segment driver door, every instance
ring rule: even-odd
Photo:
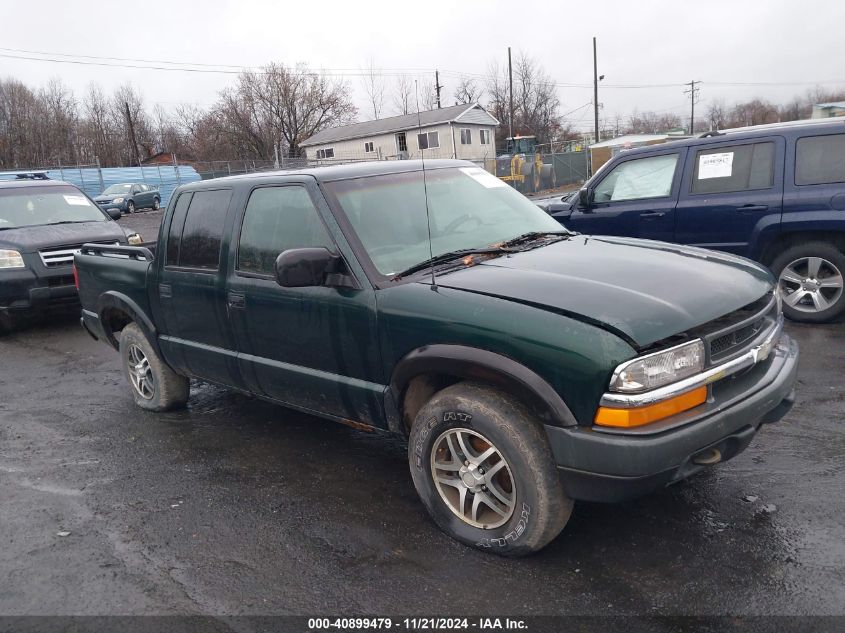
[[[238,249],[232,248],[227,293],[227,308],[234,328],[240,366],[250,390],[294,407],[335,417],[381,425],[384,382],[376,341],[375,292],[365,278],[358,288],[313,287],[285,288],[276,283],[274,267],[277,256],[289,248],[324,247],[335,253],[341,253],[325,222],[333,219],[318,188],[313,183],[293,181],[256,187],[251,191],[235,231]]]
[[[621,161],[611,169],[592,187],[593,201],[589,208],[576,204],[566,226],[576,231],[587,234],[616,235],[668,241],[674,240],[675,211],[677,204],[685,147],[640,157],[636,156]]]

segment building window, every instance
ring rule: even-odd
[[[399,152],[407,152],[407,147],[406,134],[403,132],[396,134],[397,146]]]
[[[370,153],[374,152],[374,142],[365,142],[365,153]]]
[[[481,129],[483,130],[479,130],[480,144],[485,145],[490,145],[490,131],[485,129]]]
[[[323,149],[317,150],[317,159],[323,159],[334,158],[334,152],[333,148],[327,148]]]
[[[418,144],[420,150],[439,148],[439,133],[436,131],[432,132],[418,134]]]
[[[468,145],[472,144],[471,129],[465,128],[460,128],[460,141],[462,145]]]

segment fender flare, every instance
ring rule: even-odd
[[[562,427],[577,426],[577,421],[564,401],[549,383],[531,369],[508,357],[486,350],[462,345],[436,344],[418,348],[410,352],[397,363],[394,369],[386,396],[388,416],[401,415],[401,406],[406,388],[413,378],[421,375],[432,374],[446,375],[457,378],[481,381],[505,389],[525,402],[544,424]]]
[[[114,310],[127,314],[140,328],[158,355],[161,356],[157,338],[157,331],[153,323],[141,307],[132,299],[123,293],[112,291],[107,291],[101,295],[98,301],[97,312],[100,320],[100,324],[107,340],[116,350],[120,347],[109,324],[108,313]]]

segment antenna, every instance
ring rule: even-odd
[[[424,192],[426,216],[429,244],[431,271],[431,290],[437,291],[434,264],[433,248],[431,234],[431,229],[430,214],[427,193],[427,185],[424,154],[424,149],[420,150],[421,156]],[[415,79],[415,90],[417,110],[418,126],[418,134],[422,135],[422,130],[420,112],[418,87],[418,83]]]

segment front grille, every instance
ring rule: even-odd
[[[776,325],[778,317],[777,310],[777,301],[771,293],[750,305],[704,326],[702,336],[708,349],[709,365],[724,361],[747,350],[761,337],[763,333],[767,333]],[[726,321],[731,324],[725,326]]]
[[[710,351],[711,359],[715,361],[731,355],[735,351],[745,346],[745,344],[753,340],[756,336],[764,327],[766,323],[766,317],[761,317],[752,323],[732,332],[717,337],[711,340],[710,345]]]
[[[70,266],[73,262],[74,256],[81,248],[82,244],[68,246],[63,246],[52,249],[39,251],[39,255],[44,266],[48,268],[52,268],[66,266]],[[104,242],[92,242],[95,243],[113,245],[118,245],[119,243],[115,241],[106,241]]]

